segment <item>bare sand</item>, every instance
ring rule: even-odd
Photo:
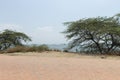
[[[24,53],[26,54],[16,53],[12,54],[0,55],[0,80],[120,80],[120,59],[114,59],[110,58],[106,59],[102,59],[99,57],[87,56],[83,56],[75,54],[70,54],[54,52],[48,53],[50,52],[45,52],[47,53]]]

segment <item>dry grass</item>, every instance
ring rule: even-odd
[[[38,52],[49,51],[49,48],[45,45],[41,45],[39,46],[18,46],[11,48],[9,48],[5,50],[1,51],[1,53],[10,53],[23,52],[21,53],[30,52]]]
[[[7,53],[4,55],[15,56],[31,56],[44,57],[60,57],[73,58],[78,58],[91,59],[118,59],[119,61],[120,57],[120,56],[114,56],[106,55],[108,56],[100,55],[92,55],[78,54],[72,53],[62,52],[50,51],[46,51],[44,52],[23,52],[25,53],[21,52],[11,53]]]

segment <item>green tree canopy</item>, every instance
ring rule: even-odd
[[[112,17],[103,17],[89,18],[81,19],[77,21],[70,22],[66,22],[65,24],[67,27],[67,29],[62,33],[65,33],[67,38],[71,40],[70,45],[70,49],[76,47],[80,48],[80,51],[91,53],[100,53],[102,54],[116,52],[120,52],[120,21],[119,14],[116,15]]]
[[[23,42],[31,41],[31,40],[27,35],[23,33],[10,30],[7,29],[3,31],[0,33],[0,50],[4,50],[8,48],[18,46],[22,46],[23,44]]]

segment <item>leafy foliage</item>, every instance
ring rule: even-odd
[[[68,28],[62,33],[66,34],[66,37],[71,40],[70,45],[70,49],[71,49],[77,46],[78,47],[79,47],[81,51],[91,53],[100,53],[102,54],[116,52],[120,52],[120,19],[118,14],[112,17],[101,17],[91,18],[81,19],[77,21],[71,22],[66,22],[65,24]]]
[[[0,33],[0,50],[4,50],[8,48],[17,46],[21,46],[24,44],[22,42],[32,41],[31,40],[26,34],[20,32],[12,31],[7,29],[5,30],[4,31]]]

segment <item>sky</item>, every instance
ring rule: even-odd
[[[60,32],[63,32],[67,27],[62,24],[65,22],[74,21],[78,20],[82,18],[94,17],[101,16],[112,16],[118,13],[120,13],[120,0],[0,0],[0,31],[1,31],[5,29],[15,30],[16,31],[23,32],[32,38],[32,44],[61,44],[68,43],[68,41],[65,37],[65,35]]]

